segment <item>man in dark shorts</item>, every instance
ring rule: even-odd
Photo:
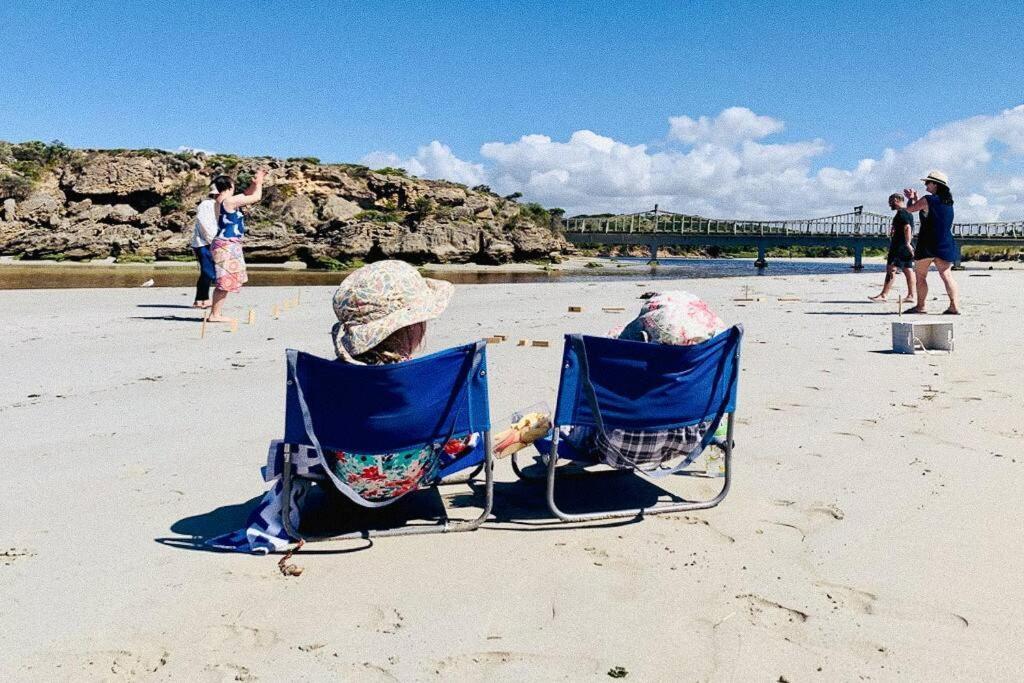
[[[904,197],[897,192],[889,196],[888,201],[890,208],[896,212],[893,217],[890,234],[890,243],[886,262],[887,266],[885,280],[881,293],[875,296],[869,297],[872,301],[885,301],[894,281],[897,271],[902,270],[907,280],[908,295],[902,300],[907,303],[916,301],[916,279],[914,271],[914,249],[912,241],[914,221],[912,216],[904,207]]]

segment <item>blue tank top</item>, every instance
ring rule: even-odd
[[[242,213],[237,210],[230,212],[225,211],[222,204],[219,215],[218,226],[218,237],[226,239],[234,239],[241,238],[245,232],[244,218]]]
[[[954,262],[956,258],[956,246],[952,231],[954,216],[953,204],[944,204],[938,196],[929,194],[924,197],[928,203],[928,212],[922,225],[919,240],[937,257],[946,261]]]

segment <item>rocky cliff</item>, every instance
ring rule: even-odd
[[[248,158],[192,152],[173,153],[156,150],[71,150],[60,143],[0,143],[0,254],[32,258],[148,260],[188,256],[196,205],[206,195],[211,177],[222,172],[237,178],[236,187],[244,187],[259,166],[270,168],[262,202],[248,209],[246,251],[249,260],[268,262],[301,259],[312,265],[331,265],[355,259],[399,258],[413,262],[466,262],[497,263],[543,257],[569,247],[553,226],[551,214],[539,206],[503,198],[482,187],[471,189],[455,183],[410,178],[400,169],[373,170],[359,165],[321,164],[315,159]]]

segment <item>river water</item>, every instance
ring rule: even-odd
[[[770,260],[767,268],[755,269],[752,259],[692,259],[676,258],[660,259],[657,267],[647,266],[644,258],[595,259],[591,262],[601,263],[603,267],[545,271],[538,267],[536,271],[480,270],[449,270],[429,271],[428,276],[460,284],[531,283],[542,282],[589,282],[607,280],[715,278],[760,275],[766,276],[843,274],[853,272],[847,259],[832,262],[776,259]],[[155,287],[186,287],[195,285],[197,271],[189,267],[169,266],[36,265],[8,263],[0,265],[0,289],[113,288],[137,287],[152,278]],[[339,272],[282,268],[250,268],[248,286],[334,286],[344,279],[347,273]],[[864,272],[883,272],[882,265],[867,265]]]

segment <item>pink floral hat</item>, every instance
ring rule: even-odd
[[[375,347],[397,330],[413,324],[437,318],[447,307],[455,290],[451,283],[422,277],[416,268],[402,261],[386,260],[367,265],[353,272],[340,285],[333,298],[333,308],[339,322],[334,325],[332,332],[336,351],[339,357],[349,360]]]
[[[708,340],[726,329],[725,323],[709,307],[707,303],[691,293],[683,291],[666,291],[655,295],[645,301],[638,316],[620,331],[613,330],[610,335],[623,339],[673,345],[687,345],[696,344]]]

